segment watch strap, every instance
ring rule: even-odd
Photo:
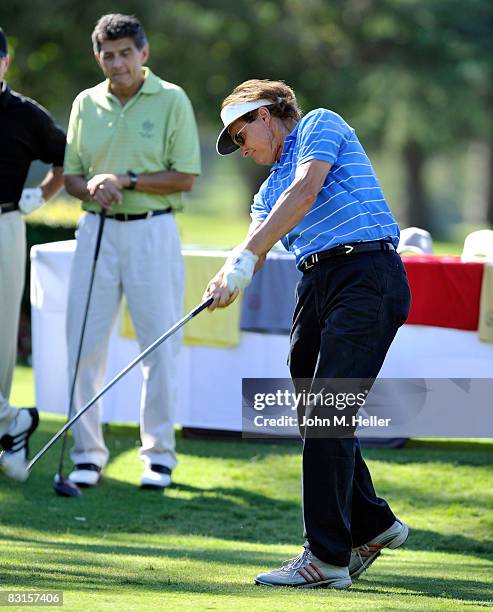
[[[138,175],[134,172],[128,169],[127,174],[129,176],[130,182],[129,186],[126,188],[129,190],[135,190],[137,183],[138,179]]]

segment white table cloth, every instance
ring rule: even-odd
[[[229,349],[184,346],[179,356],[179,390],[176,409],[176,422],[184,426],[241,431],[241,392],[242,378],[289,378],[289,372],[286,364],[289,342],[288,336],[242,332],[240,345]],[[68,282],[75,240],[34,246],[31,251],[32,272],[31,277],[33,364],[35,375],[37,406],[43,412],[66,413],[68,400],[66,368],[65,321]],[[480,343],[478,333],[443,328],[405,325],[400,330],[389,352],[380,377],[391,378],[493,378],[493,345]],[[103,399],[103,421],[138,422],[142,377],[139,365],[108,392]],[[137,343],[120,337],[115,327],[111,337],[106,382],[129,363],[139,352]]]

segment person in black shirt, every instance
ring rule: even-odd
[[[11,90],[3,78],[10,62],[5,35],[0,27],[0,451],[0,467],[6,475],[21,481],[26,479],[27,441],[39,422],[36,408],[18,409],[10,405],[9,398],[16,357],[17,337],[21,300],[24,283],[26,249],[24,221],[21,212],[28,213],[40,206],[63,186],[63,163],[65,144],[65,133],[56,125],[47,111],[34,101]],[[34,159],[53,165],[38,188],[23,189],[30,165]]]

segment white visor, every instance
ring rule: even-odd
[[[219,154],[224,156],[233,152],[239,148],[233,141],[228,131],[228,127],[235,121],[244,115],[263,106],[268,106],[274,104],[273,100],[261,99],[255,101],[231,104],[225,107],[221,111],[221,119],[224,125],[224,127],[220,133],[216,145],[216,149]]]

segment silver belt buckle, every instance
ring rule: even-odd
[[[304,263],[304,269],[307,270],[312,268],[318,261],[318,253],[316,253],[308,257],[307,259]],[[308,260],[311,260],[309,264],[308,261]]]

